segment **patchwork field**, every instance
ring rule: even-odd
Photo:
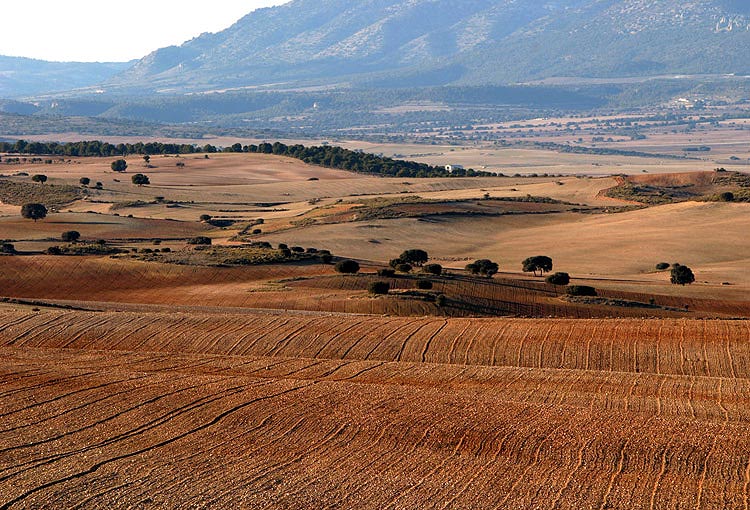
[[[310,166],[295,160],[248,154],[173,157],[129,158],[126,174],[114,174],[106,158],[78,159],[46,165],[2,165],[0,186],[51,196],[68,185],[82,195],[35,222],[20,217],[18,204],[0,204],[0,508],[274,508],[747,509],[750,499],[750,289],[747,203],[702,201],[704,196],[731,189],[716,173],[643,175],[640,159],[625,158],[603,169],[603,160],[578,154],[556,160],[547,153],[516,156],[534,168],[582,176],[387,179]],[[570,272],[571,284],[595,286],[597,297],[566,296],[566,289],[521,271],[521,260],[540,253],[552,257],[555,271]],[[446,270],[440,276],[421,273],[376,274],[409,247],[423,249]],[[611,194],[626,181],[658,194],[695,190],[695,196],[654,205],[635,193]],[[656,270],[658,262],[688,264],[697,281],[687,286],[669,284],[669,270]],[[482,257],[497,261],[501,271],[492,278],[471,275],[463,266]],[[360,262],[360,275],[337,274],[332,263],[351,258]],[[684,161],[653,159],[648,171],[683,169]],[[148,173],[152,184],[140,187],[129,183],[133,172]],[[79,242],[63,243],[60,234],[74,229],[82,235]],[[387,296],[367,292],[375,282],[389,283]],[[102,183],[102,190],[79,186],[81,176]],[[639,176],[612,177],[615,168],[631,168]],[[46,185],[29,182],[36,172],[50,176]]]

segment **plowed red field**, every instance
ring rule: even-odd
[[[461,319],[285,314],[234,314],[38,313],[2,312],[0,320],[0,508],[504,508],[648,508],[747,509],[750,480],[750,326],[746,321]]]

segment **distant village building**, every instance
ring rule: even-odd
[[[460,165],[446,165],[445,168],[446,171],[450,173],[452,173],[457,170],[464,170],[464,166]]]

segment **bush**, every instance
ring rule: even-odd
[[[567,294],[571,296],[585,296],[594,297],[598,295],[596,290],[594,287],[581,285],[572,285],[574,286],[569,286],[567,290]]]
[[[421,290],[429,290],[433,288],[433,284],[434,283],[429,280],[418,280],[417,283],[417,288]]]
[[[719,195],[719,200],[723,202],[733,202],[735,199],[734,193],[726,191],[728,192],[724,192]]]
[[[192,245],[211,245],[212,243],[212,239],[204,236],[198,236],[187,241],[187,244]]]
[[[7,254],[13,254],[17,253],[13,244],[9,243],[3,243],[0,247],[0,253]]]
[[[436,297],[436,302],[437,306],[442,307],[446,305],[447,301],[447,299],[445,295],[441,294]]]
[[[79,183],[84,187],[89,185],[91,181],[90,178],[85,177],[81,177],[83,178],[80,178]]]
[[[252,231],[252,235],[258,235],[262,233],[262,230],[260,229],[255,229]]]
[[[163,247],[165,248],[161,248],[161,252],[164,253],[170,253],[172,250],[168,247]]]
[[[207,214],[202,214],[201,216],[200,214],[199,220],[203,222],[207,222],[211,220],[212,218],[212,216]]]
[[[340,273],[345,274],[354,274],[358,273],[360,269],[360,265],[356,261],[352,260],[344,260],[339,262],[335,266],[335,270]]]
[[[390,285],[388,282],[378,281],[374,281],[376,282],[371,282],[368,286],[369,293],[377,295],[384,295],[389,293],[390,289]]]
[[[282,256],[286,258],[290,258],[292,255],[292,251],[287,248],[280,248],[279,251],[280,251]]]
[[[330,264],[333,260],[333,256],[329,253],[320,253],[319,255],[318,253],[318,258],[322,263],[326,264]]]
[[[379,269],[377,272],[378,276],[383,277],[394,277],[395,275],[395,270],[393,269]]]
[[[570,282],[570,277],[568,273],[562,272],[557,272],[550,275],[544,280],[549,284],[559,286],[567,286]]]
[[[655,265],[656,269],[660,271],[663,271],[669,268],[670,266],[670,264],[666,262],[661,262]]]
[[[62,241],[67,242],[74,243],[78,241],[80,239],[81,235],[78,231],[67,231],[62,233],[61,237]]]
[[[295,247],[291,247],[291,251],[297,253],[304,253],[305,251],[306,250],[302,247],[298,246],[293,246]]]
[[[288,249],[288,245],[284,243],[280,243],[278,246],[279,251],[280,250],[283,250]]]
[[[410,264],[405,263],[401,263],[397,265],[395,269],[399,272],[405,273],[409,273],[411,272],[413,268]]]
[[[443,267],[439,264],[428,264],[423,267],[422,271],[429,274],[437,275],[437,276],[441,275],[443,271]]]
[[[99,190],[103,189],[103,184],[100,182],[96,182],[95,187],[95,188]]]
[[[60,247],[55,246],[51,246],[47,248],[47,254],[50,255],[62,255],[62,251]]]

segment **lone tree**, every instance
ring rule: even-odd
[[[498,264],[488,259],[481,259],[476,261],[465,266],[465,269],[475,275],[481,275],[491,279],[498,271],[500,269]]]
[[[131,179],[133,183],[134,184],[140,186],[151,184],[149,179],[148,176],[147,176],[143,174],[139,173],[134,175],[133,175]]]
[[[111,169],[116,172],[125,172],[127,168],[127,162],[123,159],[119,159],[114,161],[113,161],[111,165]]]
[[[89,185],[91,181],[90,178],[85,177],[81,177],[79,181],[80,184],[85,187]]]
[[[557,286],[567,286],[570,282],[570,277],[568,273],[562,272],[557,272],[550,275],[544,280],[549,284]]]
[[[45,175],[42,174],[32,175],[32,181],[44,184],[48,179],[49,178]]]
[[[553,263],[550,257],[540,255],[540,256],[529,257],[522,262],[523,272],[533,272],[536,277],[539,271],[539,276],[543,276],[545,272],[552,271]]]
[[[21,213],[22,217],[36,221],[45,218],[48,212],[46,207],[42,204],[36,203],[30,203],[22,206]]]
[[[400,255],[399,260],[403,263],[410,264],[414,266],[421,266],[429,260],[428,254],[426,251],[419,249],[411,249],[405,251]]]
[[[695,282],[695,277],[692,271],[688,266],[678,265],[673,267],[671,271],[671,284],[677,284],[682,285],[691,284]]]
[[[81,235],[78,231],[67,231],[62,233],[61,237],[62,241],[67,242],[74,243],[78,241],[80,239]]]
[[[346,259],[348,260],[343,260],[334,265],[334,269],[338,272],[344,274],[354,274],[358,273],[360,269],[360,265],[356,261]]]

